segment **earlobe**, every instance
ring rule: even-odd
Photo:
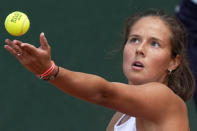
[[[181,59],[180,56],[181,55],[177,55],[176,57],[171,60],[168,70],[171,71],[175,70],[180,64]]]

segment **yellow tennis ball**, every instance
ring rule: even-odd
[[[22,12],[16,11],[11,13],[6,17],[5,23],[5,27],[8,33],[14,36],[20,36],[25,34],[28,30],[30,26],[30,22],[26,14]]]

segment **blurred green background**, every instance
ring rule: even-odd
[[[7,38],[20,40],[31,43],[38,47],[39,45],[39,34],[44,31],[52,48],[52,57],[58,65],[72,70],[96,74],[101,76],[110,81],[127,82],[122,73],[122,57],[120,52],[112,55],[111,51],[122,43],[122,26],[127,17],[137,11],[145,10],[149,8],[156,8],[163,9],[170,12],[174,12],[175,5],[178,3],[178,0],[153,0],[149,1],[145,0],[63,0],[30,0],[10,0],[8,1],[2,1],[0,7],[0,43],[1,41],[0,50],[0,70],[1,74],[0,79],[1,83],[0,88],[0,130],[3,131],[104,131],[114,111],[82,101],[66,94],[44,81],[38,79],[31,73],[24,69],[18,61],[3,48],[5,39]],[[7,15],[16,10],[26,13],[29,17],[31,24],[30,30],[24,36],[16,37],[10,36],[6,31],[4,27],[4,21]],[[194,105],[192,100],[187,103],[189,114],[191,131],[197,130],[197,116]]]

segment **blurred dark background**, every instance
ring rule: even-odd
[[[85,102],[68,95],[57,89],[45,81],[39,80],[31,73],[24,69],[20,63],[10,54],[3,48],[5,38],[17,39],[34,44],[37,48],[39,45],[39,33],[44,32],[52,48],[52,59],[54,59],[57,65],[73,70],[83,72],[96,74],[101,76],[110,81],[127,82],[122,72],[122,57],[121,52],[114,54],[110,52],[118,47],[122,41],[122,30],[123,24],[127,17],[137,11],[141,11],[150,8],[159,8],[173,13],[175,6],[180,1],[176,0],[152,0],[151,2],[146,0],[60,0],[56,1],[54,0],[10,0],[1,2],[0,9],[0,55],[0,82],[0,130],[3,131],[104,131],[114,111],[105,108]],[[24,36],[14,37],[8,34],[4,27],[4,21],[7,15],[16,10],[21,11],[27,14],[30,20],[31,24],[29,31]],[[187,102],[189,114],[191,131],[197,130],[197,115],[195,109],[193,100]]]

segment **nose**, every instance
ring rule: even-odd
[[[139,45],[136,49],[136,54],[137,56],[140,55],[144,57],[145,55],[145,42],[144,42],[140,44]]]

